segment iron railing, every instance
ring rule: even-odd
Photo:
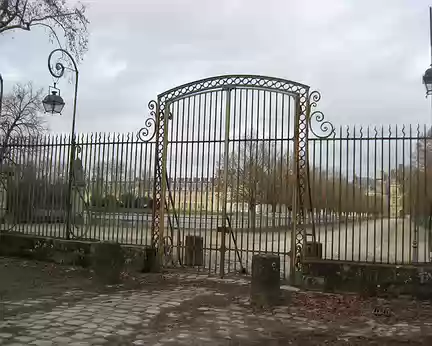
[[[226,239],[225,263],[227,271],[250,270],[252,254],[270,252],[280,254],[284,276],[288,273],[291,252],[293,209],[292,202],[296,184],[294,169],[294,140],[285,123],[288,113],[283,113],[267,132],[251,125],[247,134],[239,130],[241,124],[252,124],[253,118],[245,119],[239,108],[231,115],[233,130],[230,138],[228,168],[224,156],[223,120],[209,109],[205,123],[193,123],[192,116],[182,110],[190,104],[180,101],[173,106],[174,120],[171,126],[166,176],[167,185],[165,222],[166,240],[174,249],[173,263],[182,264],[185,236],[192,235],[204,237],[205,270],[216,271],[220,262],[221,234],[216,230],[222,223],[222,201],[227,200],[226,210],[232,232]],[[363,262],[397,264],[425,263],[430,261],[431,243],[432,191],[432,139],[426,127],[412,126],[393,126],[389,127],[346,127],[337,129],[335,136],[324,138],[310,136],[308,154],[310,194],[304,207],[307,212],[306,230],[314,230],[316,241],[323,244],[323,259]],[[152,241],[151,226],[156,143],[137,140],[134,134],[91,134],[77,136],[76,142],[80,149],[74,167],[73,237],[80,239],[109,240],[129,244],[150,245]],[[70,140],[67,136],[50,136],[17,140],[4,144],[2,151],[0,197],[2,230],[52,237],[65,237]],[[201,102],[204,111],[205,95],[193,102]],[[246,98],[247,94],[238,93],[236,98]],[[205,127],[216,130],[212,132],[199,130]],[[281,97],[273,102],[289,102]],[[227,186],[225,197],[222,186]]]

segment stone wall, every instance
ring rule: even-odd
[[[69,240],[41,237],[10,232],[0,232],[0,256],[7,256],[20,257],[37,260],[53,262],[58,264],[73,265],[85,267],[91,266],[93,262],[96,246],[101,243],[94,241],[81,241]],[[145,270],[147,257],[148,247],[140,246],[133,246],[121,245],[124,254],[125,268],[126,271],[141,271]]]
[[[401,295],[406,295],[413,296],[420,299],[432,299],[432,264],[416,265],[397,265],[383,264],[357,263],[341,261],[319,260],[312,260],[304,263],[304,283],[306,287],[312,288],[316,287],[330,292],[339,291],[347,291],[356,292],[366,296],[378,296],[397,297]]]

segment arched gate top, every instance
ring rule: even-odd
[[[296,82],[280,78],[256,75],[222,75],[203,79],[184,84],[168,90],[158,95],[159,107],[164,108],[165,103],[171,101],[201,92],[232,87],[256,88],[268,90],[272,90],[286,93],[295,94],[306,98],[309,90],[309,86]]]

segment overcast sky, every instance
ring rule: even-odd
[[[158,94],[174,86],[209,76],[223,74],[259,74],[279,77],[301,82],[321,91],[323,98],[320,105],[327,118],[335,124],[431,123],[430,103],[425,99],[421,76],[430,63],[428,0],[389,0],[385,1],[357,0],[268,0],[264,1],[252,0],[94,0],[87,1],[91,35],[88,53],[80,67],[80,82],[77,125],[78,131],[138,131],[148,115],[147,103]],[[47,88],[53,81],[47,69],[47,56],[54,46],[49,43],[43,28],[30,32],[18,31],[0,36],[0,71],[4,78],[7,91],[16,82],[33,81],[37,86]],[[72,108],[72,86],[65,78],[58,83],[67,104],[61,117],[50,117],[49,122],[52,132],[69,131]]]

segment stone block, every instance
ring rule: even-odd
[[[269,307],[274,306],[280,303],[281,296],[280,287],[280,260],[279,256],[271,254],[259,254],[252,257],[252,274],[250,298],[253,305],[260,307]]]
[[[33,237],[26,236],[10,232],[2,232],[0,235],[0,255],[5,256],[16,256],[29,257],[29,250],[34,249],[36,245],[37,239]]]
[[[93,243],[92,266],[94,273],[95,279],[104,284],[118,284],[121,280],[121,274],[124,268],[125,262],[124,253],[122,248],[120,244],[116,243],[107,242]]]
[[[306,242],[303,249],[303,255],[305,259],[309,259],[311,258],[318,259],[322,259],[322,243],[314,242]]]
[[[202,266],[204,258],[203,245],[203,237],[188,235],[185,240],[185,255],[184,266]]]
[[[153,247],[147,247],[143,249],[144,253],[143,260],[143,265],[142,272],[147,273],[152,273],[159,272],[160,268],[158,256],[157,249]]]

